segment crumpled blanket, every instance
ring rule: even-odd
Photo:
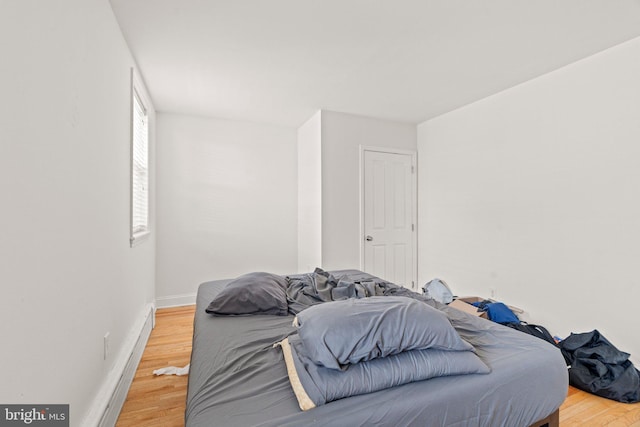
[[[490,370],[473,351],[451,351],[439,349],[413,350],[350,365],[344,371],[332,369],[317,365],[307,356],[299,335],[295,334],[274,345],[282,347],[288,376],[300,408],[304,411],[346,397],[369,393],[412,382],[443,376],[471,374],[488,374]]]
[[[363,298],[373,296],[404,296],[422,301],[434,306],[438,303],[429,298],[408,289],[384,280],[358,270],[342,270],[330,272],[317,268],[311,273],[287,276],[287,298],[290,313],[294,315],[311,306],[319,303],[342,300],[352,298]]]

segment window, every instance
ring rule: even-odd
[[[132,115],[131,148],[131,226],[130,243],[133,247],[150,234],[149,222],[149,120],[146,99],[142,94],[142,87],[137,81],[132,70]]]

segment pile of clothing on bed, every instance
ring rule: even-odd
[[[459,336],[445,313],[437,308],[439,303],[410,290],[364,273],[351,270],[329,273],[317,268],[313,273],[289,276],[284,278],[266,273],[250,273],[229,284],[209,306],[206,311],[217,315],[261,313],[283,315],[294,314],[295,333],[274,345],[282,348],[290,382],[301,409],[307,410],[335,400],[436,377],[467,374],[485,374],[491,371],[475,353],[474,348]],[[246,283],[255,283],[259,277],[260,288],[247,288]]]

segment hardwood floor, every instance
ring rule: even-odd
[[[160,426],[164,427],[183,426],[188,377],[171,375],[153,376],[153,370],[169,366],[183,367],[189,363],[190,357],[195,305],[175,308],[159,309],[156,313],[156,323],[142,357],[126,400],[116,425],[118,427],[134,427]]]
[[[575,426],[602,426],[617,427],[640,426],[640,403],[632,404],[626,404],[595,396],[572,387],[570,387],[567,398],[560,409],[560,425],[564,427]]]
[[[168,366],[184,366],[189,363],[195,306],[177,307],[178,308],[159,309],[156,314],[156,326],[151,335],[116,426],[121,427],[145,427],[149,426],[180,427],[184,425],[184,416],[187,381],[187,376],[153,376],[153,370]],[[570,387],[567,398],[560,409],[560,423],[561,427],[579,426],[640,427],[640,404],[624,404],[595,396]]]

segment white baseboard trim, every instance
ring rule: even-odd
[[[156,298],[156,307],[159,308],[177,307],[178,306],[192,305],[196,303],[196,294],[194,293],[192,294],[185,294],[168,296],[164,297],[160,297]]]
[[[145,309],[144,314],[138,322],[132,329],[118,357],[93,402],[90,409],[80,425],[94,427],[110,427],[115,425],[127,395],[137,368],[155,323],[155,304],[148,304]]]

